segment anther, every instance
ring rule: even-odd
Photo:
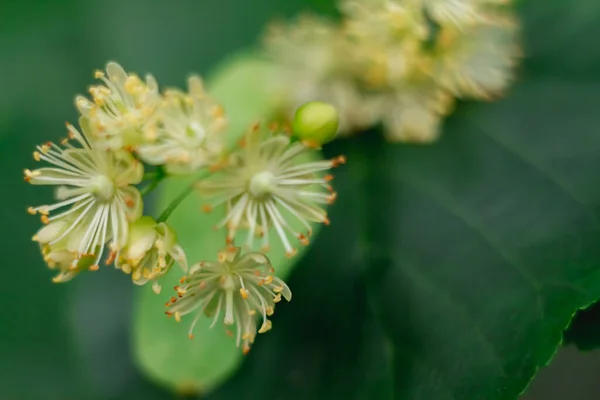
[[[326,200],[328,203],[329,204],[333,204],[335,201],[337,197],[337,193],[335,192],[334,191],[331,195],[327,196]]]
[[[297,254],[297,249],[293,249],[290,251],[286,252],[286,256],[289,258],[291,258]]]
[[[114,262],[115,258],[116,260],[117,252],[115,251],[111,251],[109,254],[109,255],[105,262],[106,265],[109,265]]]
[[[345,164],[347,160],[345,156],[341,155],[331,160],[332,166],[332,167],[336,167],[340,165]]]

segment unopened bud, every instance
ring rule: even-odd
[[[338,131],[339,119],[338,113],[335,107],[327,103],[315,101],[305,104],[297,109],[293,122],[293,129],[294,133],[297,137],[308,145],[312,145],[318,147],[331,141],[336,137]]]

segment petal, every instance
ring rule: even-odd
[[[118,85],[123,85],[127,78],[127,74],[123,68],[119,64],[115,62],[108,62],[106,69],[109,79],[113,82]]]
[[[143,212],[143,202],[142,197],[139,191],[135,187],[129,186],[122,188],[118,189],[119,194],[123,197],[126,207],[124,210],[127,221],[132,222],[136,220],[142,216]]]
[[[68,227],[69,223],[64,220],[58,220],[49,223],[41,228],[34,236],[34,240],[42,244],[50,243],[60,236]]]

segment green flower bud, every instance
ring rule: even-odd
[[[115,262],[115,266],[127,274],[131,274],[133,282],[138,285],[143,285],[150,281],[154,281],[168,273],[175,262],[179,264],[183,270],[187,272],[187,263],[185,253],[177,241],[175,232],[165,222],[157,223],[152,217],[144,216],[129,225],[128,242],[120,252]],[[160,284],[153,282],[153,289],[156,293],[160,293]]]
[[[324,102],[314,101],[305,104],[297,109],[293,122],[293,128],[294,134],[306,144],[313,147],[318,147],[331,141],[336,137],[338,131],[339,117],[336,108],[329,104]]]

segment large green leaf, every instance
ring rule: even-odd
[[[539,368],[547,364],[561,341],[561,335],[576,310],[600,298],[600,230],[597,220],[600,203],[600,186],[594,171],[600,167],[600,115],[594,111],[600,102],[600,86],[529,81],[516,88],[509,99],[493,104],[464,105],[447,123],[442,141],[430,147],[415,147],[383,144],[375,134],[334,144],[328,150],[347,153],[350,167],[336,178],[340,201],[331,212],[332,226],[324,231],[290,279],[296,290],[294,302],[278,316],[273,336],[262,338],[239,377],[216,395],[298,399],[312,398],[411,399],[516,399]]]
[[[233,339],[226,335],[224,327],[218,325],[210,330],[211,318],[202,318],[194,331],[194,340],[190,341],[187,337],[190,320],[185,320],[179,324],[164,317],[165,303],[174,293],[172,289],[184,273],[171,272],[161,283],[166,290],[158,297],[148,287],[140,293],[134,326],[134,343],[137,362],[146,373],[160,384],[182,392],[208,392],[235,371],[242,358],[241,350],[235,347]],[[231,59],[210,82],[210,94],[223,101],[227,114],[231,117],[227,140],[231,145],[254,123],[271,110],[271,104],[264,91],[261,83],[268,72],[267,65],[259,59],[247,56],[238,56]],[[224,215],[215,212],[207,216],[201,212],[202,199],[192,195],[182,203],[168,221],[176,229],[181,244],[186,251],[189,261],[193,263],[204,260],[216,260],[217,254],[225,245],[225,235],[222,231],[216,232],[213,228]],[[282,246],[273,243],[269,256],[278,276],[286,278],[299,255],[291,260],[286,257]],[[166,208],[176,195],[184,189],[189,182],[176,179],[166,183],[161,189],[158,200],[158,209]],[[298,250],[301,255],[304,248]],[[320,229],[315,226],[315,233]]]
[[[594,173],[600,166],[600,85],[592,80],[600,54],[579,45],[589,31],[588,22],[600,15],[599,7],[588,1],[566,2],[553,1],[539,7],[535,1],[520,2],[524,13],[527,53],[521,80],[502,102],[487,104],[462,104],[446,122],[442,139],[429,147],[384,144],[375,131],[327,146],[329,154],[346,153],[350,164],[335,173],[339,200],[331,211],[332,226],[325,229],[294,270],[289,282],[295,299],[278,310],[271,333],[260,337],[237,375],[210,398],[321,399],[515,399],[540,369],[551,360],[574,313],[600,298],[600,185]],[[199,359],[193,349],[171,339],[174,335],[185,336],[185,329],[163,327],[153,295],[143,294],[136,328],[137,352],[143,368],[160,381],[176,386],[193,376],[196,387],[209,388],[227,377],[238,361],[223,344],[210,342],[219,357]],[[197,214],[182,212],[174,222],[184,232],[199,232],[187,245],[194,252],[212,239],[198,230],[205,224],[195,219]],[[542,34],[554,14],[569,16],[557,26],[573,43],[558,44],[556,36]],[[248,96],[244,86],[231,84],[227,96]],[[253,109],[255,101],[238,101],[240,109]],[[169,341],[160,352],[153,344]],[[265,75],[252,73],[258,82]]]

